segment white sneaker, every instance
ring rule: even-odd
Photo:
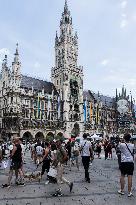
[[[124,192],[122,190],[118,190],[118,194],[124,195]]]
[[[45,183],[45,185],[48,185],[49,184],[49,180],[48,179]]]
[[[128,197],[134,196],[133,195],[131,191],[129,194],[128,192]]]

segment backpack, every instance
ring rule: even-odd
[[[62,163],[62,164],[68,161],[68,157],[67,153],[64,149],[60,148],[58,151],[57,158],[58,162]]]
[[[79,151],[77,147],[75,145],[73,148],[73,154],[75,157],[79,156]]]
[[[36,148],[36,152],[38,155],[42,155],[43,153],[43,148],[41,146],[37,146]]]

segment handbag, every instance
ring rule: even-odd
[[[74,150],[73,153],[73,154],[75,157],[79,156],[79,151],[78,150]]]
[[[51,166],[47,175],[51,177],[56,178],[57,174],[57,170],[54,168],[52,167]]]

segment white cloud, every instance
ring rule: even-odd
[[[128,1],[127,0],[123,0],[121,3],[121,8],[124,9],[127,7]]]
[[[121,18],[120,27],[121,29],[125,28],[128,24],[127,11],[127,7],[128,1],[126,0],[122,0],[121,3]]]
[[[109,59],[104,59],[100,64],[103,66],[107,66],[109,63]]]
[[[120,24],[120,28],[122,29],[125,28],[128,24],[128,20],[124,19],[123,18]]]
[[[126,13],[122,13],[121,15],[124,19],[125,18],[127,17]]]
[[[128,84],[131,86],[136,86],[136,79],[134,78],[130,78],[132,79],[128,79]]]
[[[132,17],[132,19],[135,23],[136,21],[136,15],[135,13]]]
[[[40,68],[40,63],[39,62],[35,62],[34,67],[36,68]]]

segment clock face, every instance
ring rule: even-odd
[[[117,109],[120,114],[124,114],[127,113],[129,108],[128,109],[128,104],[127,100],[123,99],[119,100],[117,103],[117,107],[118,105]]]

